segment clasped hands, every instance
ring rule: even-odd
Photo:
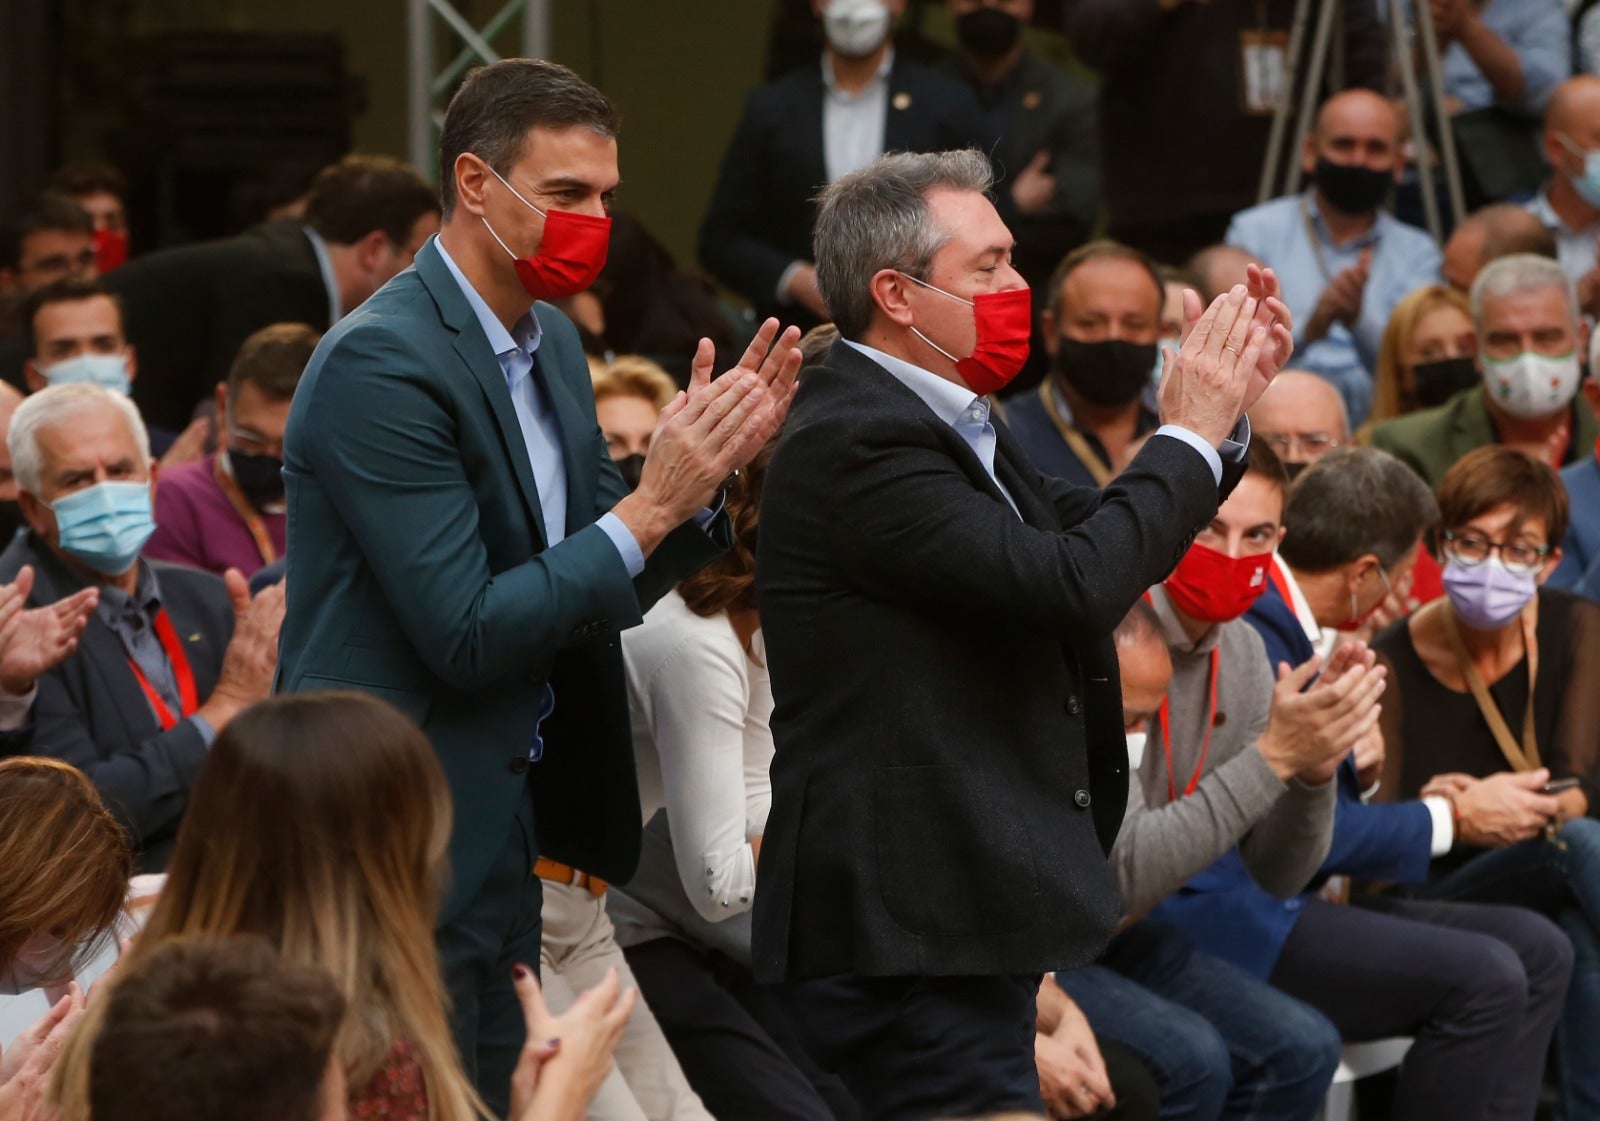
[[[1203,312],[1198,294],[1191,290],[1184,292],[1185,335],[1180,350],[1164,349],[1164,372],[1158,392],[1158,409],[1161,421],[1191,430],[1214,447],[1221,444],[1293,354],[1292,315],[1281,299],[1281,287],[1272,269],[1249,265],[1246,283],[1218,296]]]

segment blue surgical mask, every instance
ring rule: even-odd
[[[86,353],[40,368],[40,372],[50,386],[77,383],[88,383],[128,396],[131,388],[131,380],[128,373],[126,356],[121,354],[109,355]]]
[[[128,570],[155,529],[151,506],[150,487],[147,482],[102,482],[60,498],[50,506],[56,516],[60,550],[95,570],[109,576],[116,576]]]
[[[1600,209],[1600,151],[1585,151],[1568,138],[1557,134],[1560,141],[1573,155],[1581,157],[1584,162],[1583,170],[1569,179],[1577,193],[1590,205]]]

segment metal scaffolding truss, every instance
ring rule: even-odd
[[[548,58],[550,43],[549,0],[507,0],[484,25],[478,28],[448,0],[405,0],[408,37],[408,91],[407,104],[409,160],[430,179],[436,171],[437,139],[446,101],[463,74],[474,64],[496,62],[502,57],[491,44],[509,26],[520,18],[519,52],[522,57]],[[442,69],[437,69],[438,28],[434,17],[452,33],[451,43],[459,42],[459,48]]]

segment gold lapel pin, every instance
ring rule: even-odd
[[[198,632],[188,635],[188,641],[192,643],[200,642],[202,639],[202,634]]]
[[[1026,92],[1022,100],[1022,106],[1026,109],[1032,110],[1038,108],[1042,101],[1042,94],[1037,90]]]
[[[912,97],[908,92],[902,91],[895,94],[892,100],[893,107],[897,110],[904,110],[910,107],[912,103]]]

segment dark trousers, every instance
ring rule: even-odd
[[[802,1043],[823,1068],[837,1072],[859,1105],[866,1121],[923,1121],[980,1116],[1011,1111],[1044,1114],[1034,1059],[1038,975],[963,977],[869,977],[842,975],[823,979],[788,983],[774,988]]]
[[[770,991],[755,985],[748,972],[730,959],[672,938],[661,938],[627,948],[624,953],[637,982],[693,1089],[717,1121],[858,1121],[861,1114],[840,1081],[816,1068],[793,1035]]]
[[[504,1117],[509,1105],[510,1079],[526,1037],[525,1017],[512,984],[511,969],[520,963],[537,973],[540,963],[541,884],[531,873],[537,856],[531,794],[527,794],[485,881],[467,904],[436,932],[444,978],[452,1004],[452,1033],[465,1070],[492,1111]]]
[[[1398,1121],[1450,1118],[1454,1121],[1527,1121],[1536,1110],[1548,1046],[1561,1014],[1572,963],[1571,946],[1552,922],[1525,909],[1375,898],[1347,907],[1309,899],[1286,941],[1271,978],[1273,984],[1324,1013],[1350,1042],[1414,1035],[1414,1043],[1401,1068],[1392,1115]]]

